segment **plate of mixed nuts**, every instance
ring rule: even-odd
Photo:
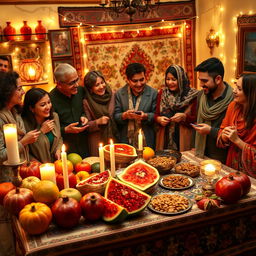
[[[159,183],[163,188],[173,190],[180,190],[187,189],[193,186],[194,184],[194,180],[190,177],[185,175],[179,174],[168,174],[170,175],[166,175],[161,178]]]
[[[182,195],[176,194],[160,194],[151,198],[151,200],[148,206],[148,208],[152,211],[156,213],[167,215],[175,215],[184,213],[191,209],[191,208],[193,204],[191,200],[189,198]]]

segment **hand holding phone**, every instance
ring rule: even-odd
[[[135,111],[134,113],[138,115],[141,115],[142,114],[141,111]]]
[[[190,125],[196,127],[200,127],[200,125],[194,123],[190,123]]]

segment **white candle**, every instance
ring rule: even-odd
[[[64,188],[69,188],[68,170],[67,159],[67,155],[65,151],[65,146],[63,143],[62,148],[61,156],[62,166],[63,175],[64,183]]]
[[[215,173],[216,169],[214,165],[212,164],[206,164],[204,168],[205,175],[208,176],[213,176]]]
[[[6,146],[8,163],[11,164],[17,165],[20,161],[18,146],[18,141],[16,124],[5,124],[4,126],[3,124],[3,129],[4,133],[5,141]]]
[[[110,165],[111,173],[112,177],[115,177],[115,154],[113,141],[114,140],[110,139]]]
[[[104,156],[103,145],[101,142],[99,145],[99,151],[100,165],[100,172],[101,172],[105,171],[105,167]]]
[[[42,164],[39,166],[40,170],[41,181],[42,180],[49,180],[55,183],[56,184],[55,167],[53,163],[45,163],[47,164]]]
[[[139,130],[138,139],[138,148],[139,150],[143,150],[143,137],[141,129]]]

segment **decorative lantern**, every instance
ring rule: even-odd
[[[38,82],[43,72],[43,68],[41,64],[38,59],[25,59],[21,61],[19,70],[22,81],[24,81],[28,83]]]
[[[210,49],[210,53],[211,55],[213,54],[213,50],[215,46],[218,47],[219,45],[219,38],[218,33],[215,32],[214,29],[210,29],[210,32],[207,34],[206,41],[207,44]]]

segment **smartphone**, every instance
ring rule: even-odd
[[[82,127],[86,125],[83,125],[80,119],[78,126],[77,124],[78,127]]]
[[[143,114],[139,111],[135,111],[134,113],[138,115],[139,115]]]
[[[192,123],[190,123],[190,125],[196,127],[200,127],[201,125],[196,124]]]

